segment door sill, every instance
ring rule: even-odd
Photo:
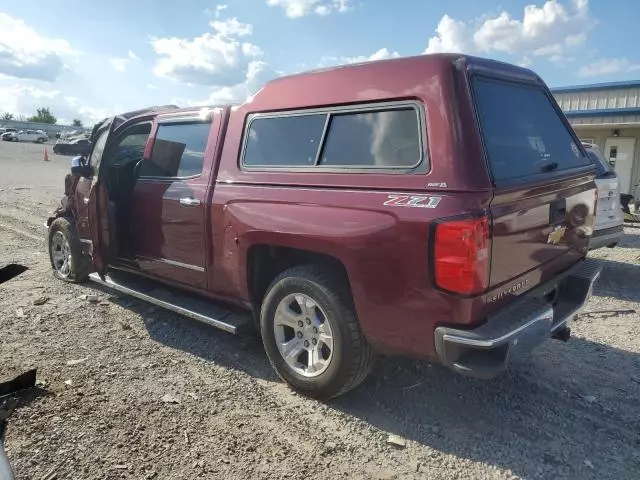
[[[250,315],[235,312],[210,300],[204,300],[195,296],[172,289],[168,289],[166,285],[137,275],[118,271],[112,271],[102,280],[98,274],[94,273],[89,276],[91,280],[106,287],[148,302],[155,305],[199,321],[233,334],[240,334],[251,328],[253,324]]]

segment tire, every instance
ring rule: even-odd
[[[264,346],[270,362],[279,376],[295,390],[305,395],[319,399],[329,399],[340,395],[358,386],[368,375],[375,361],[375,354],[361,331],[346,282],[341,275],[335,275],[332,271],[316,265],[303,265],[285,271],[272,282],[263,301],[260,316],[260,328]],[[296,340],[294,351],[301,350],[291,361],[298,362],[297,368],[286,361],[279,345]],[[316,357],[323,362],[321,367],[314,369],[308,366],[310,348],[317,351]],[[288,312],[286,316],[276,314],[281,308]],[[331,337],[331,350],[323,339]],[[300,304],[299,298],[306,304],[306,315]],[[282,324],[286,317],[288,325]],[[302,329],[298,322],[303,322]]]
[[[79,283],[86,281],[89,275],[90,265],[89,259],[83,254],[80,241],[74,226],[67,218],[59,217],[53,221],[49,228],[48,243],[49,256],[55,277],[66,282]],[[62,241],[67,241],[66,251]],[[67,260],[65,265],[62,257],[66,256]]]

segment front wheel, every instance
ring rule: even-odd
[[[54,276],[60,279],[68,282],[79,283],[87,279],[89,272],[89,260],[83,255],[80,241],[74,227],[66,218],[61,217],[54,220],[49,228],[49,236],[48,241],[50,261],[54,272]]]
[[[307,265],[292,268],[279,275],[270,286],[262,305],[260,325],[263,341],[268,358],[279,376],[294,389],[311,397],[327,399],[343,394],[360,384],[369,373],[375,360],[375,354],[361,332],[345,279],[319,266]]]

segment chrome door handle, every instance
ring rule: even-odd
[[[195,206],[200,205],[201,201],[192,197],[182,197],[184,198],[180,198],[180,204],[182,205],[191,206]]]

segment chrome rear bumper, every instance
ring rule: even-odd
[[[463,330],[446,327],[438,327],[435,331],[436,350],[441,363],[462,374],[482,378],[494,377],[506,368],[510,358],[530,351],[553,336],[568,337],[566,323],[578,314],[591,296],[593,287],[601,272],[601,265],[596,260],[586,259],[569,274],[519,298],[503,310],[489,317],[483,325],[471,330]],[[550,287],[558,292],[552,304],[542,296],[536,296],[535,292],[549,291]]]

